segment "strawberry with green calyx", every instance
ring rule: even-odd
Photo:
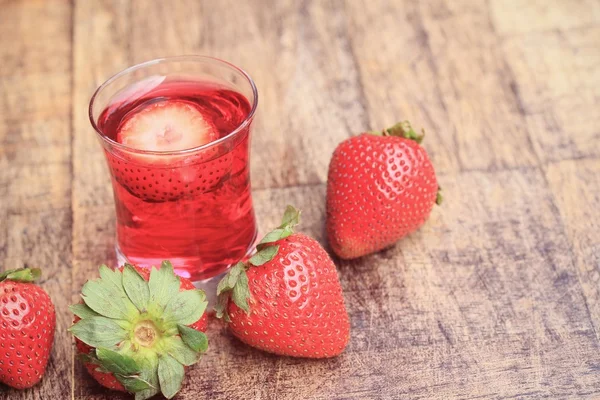
[[[92,376],[105,387],[135,393],[137,400],[147,399],[160,392],[170,400],[180,389],[185,375],[185,367],[195,364],[206,350],[208,343],[206,336],[202,331],[206,329],[206,299],[203,291],[195,289],[191,282],[176,275],[170,262],[164,261],[160,268],[147,269],[125,264],[121,269],[113,270],[103,265],[99,270],[101,279],[88,281],[82,288],[82,303],[71,305],[71,310],[76,316],[74,325],[69,329],[76,338],[77,349],[84,364]]]
[[[258,252],[245,263],[241,262],[235,265],[220,282],[217,288],[218,302],[216,309],[218,317],[226,320],[233,335],[246,344],[275,354],[298,357],[317,358],[333,357],[340,354],[348,343],[350,326],[336,269],[331,259],[317,241],[303,234],[294,233],[293,227],[299,223],[300,212],[289,205],[285,212],[282,224],[264,237],[257,247]]]
[[[42,288],[33,283],[42,275],[40,269],[21,268],[0,272],[0,382],[18,389],[30,388],[40,381],[44,374],[52,348],[55,330],[55,309],[50,297]]]
[[[441,204],[442,198],[434,169],[425,150],[420,144],[424,137],[424,132],[417,133],[407,120],[380,132],[367,132],[341,142],[334,151],[329,167],[326,210],[327,218],[326,225],[329,242],[333,250],[340,258],[351,259],[375,252],[390,246],[406,235],[416,230],[425,223],[434,205]]]

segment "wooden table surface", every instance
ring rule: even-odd
[[[253,194],[262,231],[276,224],[287,202],[304,209],[302,229],[325,244],[323,229],[326,173],[330,155],[338,142],[363,130],[381,128],[407,118],[428,132],[424,145],[431,156],[445,194],[445,204],[435,208],[427,225],[388,250],[350,262],[336,260],[352,323],[352,337],[344,355],[324,362],[277,357],[248,348],[230,337],[221,323],[213,322],[209,328],[210,351],[191,373],[177,399],[301,399],[600,398],[600,71],[600,3],[596,0],[510,0],[218,1],[30,1],[0,0],[0,260],[3,268],[38,266],[44,268],[43,285],[58,307],[55,347],[43,382],[31,390],[19,392],[0,386],[0,399],[129,399],[103,390],[74,362],[72,340],[66,331],[72,318],[66,306],[77,299],[80,287],[100,263],[113,261],[114,216],[111,186],[102,153],[87,118],[87,104],[94,89],[113,73],[140,61],[166,55],[207,54],[226,59],[246,69],[255,79],[260,93],[259,115],[253,137],[252,166]]]

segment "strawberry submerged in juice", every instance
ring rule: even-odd
[[[135,85],[115,97],[98,118],[98,128],[108,138],[127,147],[118,146],[105,152],[112,175],[117,215],[117,237],[119,250],[129,262],[144,266],[157,265],[164,259],[170,259],[181,275],[197,281],[213,277],[244,257],[253,244],[257,232],[250,193],[249,166],[249,117],[251,106],[245,95],[209,82],[186,80],[167,80],[150,85]]]

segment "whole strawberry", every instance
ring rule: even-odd
[[[137,400],[147,399],[160,392],[170,400],[180,389],[185,375],[185,367],[196,363],[202,353],[206,351],[208,343],[204,333],[207,323],[205,311],[207,304],[203,290],[197,290],[189,280],[177,277],[170,262],[164,261],[160,268],[145,269],[127,264],[115,271],[105,266],[100,266],[100,279],[86,282],[82,290],[82,303],[72,305],[71,309],[76,316],[74,325],[69,329],[75,337],[79,355],[89,373],[102,385],[110,389],[135,393]]]
[[[41,273],[39,269],[22,269],[10,270],[0,273],[0,382],[15,388],[22,389],[31,387],[40,381],[44,374],[52,348],[55,330],[55,308],[48,294],[40,287],[32,283],[40,277]]]
[[[326,210],[327,216],[326,226],[329,242],[333,250],[340,258],[351,259],[375,252],[391,245],[403,237],[419,228],[427,219],[435,203],[441,204],[441,196],[434,169],[424,148],[420,146],[423,136],[416,133],[407,120],[381,132],[368,132],[346,140],[339,144],[333,154],[329,167]]]
[[[246,264],[241,262],[232,268],[218,285],[219,302],[216,316],[225,318],[233,335],[246,344],[275,354],[298,357],[317,358],[333,357],[340,354],[348,344],[350,325],[335,265],[317,241],[303,234],[293,233],[293,228],[299,221],[299,211],[288,205],[283,218],[283,222],[278,228],[266,235],[257,247],[258,251]]]

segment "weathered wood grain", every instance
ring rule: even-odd
[[[597,1],[456,0],[390,1],[206,1],[76,0],[72,2],[4,1],[0,12],[0,204],[0,259],[5,267],[38,264],[46,269],[43,285],[57,303],[58,316],[57,340],[45,380],[31,391],[15,392],[0,386],[0,399],[125,399],[130,397],[103,391],[72,358],[71,340],[65,332],[71,317],[65,306],[76,299],[80,287],[101,262],[114,263],[114,216],[111,187],[103,156],[87,117],[87,104],[94,89],[111,75],[132,64],[157,57],[181,54],[211,54],[245,68],[256,80],[261,98],[252,147],[253,195],[261,232],[277,224],[286,203],[304,209],[301,229],[327,246],[324,230],[325,184],[329,157],[338,141],[362,130],[380,128],[406,117],[429,133],[424,144],[437,168],[446,199],[423,228],[383,252],[352,261],[336,260],[352,324],[352,339],[346,352],[335,360],[311,361],[276,357],[248,348],[231,337],[219,321],[211,321],[208,333],[211,348],[199,365],[191,369],[178,399],[417,399],[598,398],[600,394],[600,316],[598,214],[599,171],[600,21]]]
[[[564,225],[572,249],[570,253],[576,268],[578,278],[585,297],[586,303],[595,331],[596,337],[600,339],[600,277],[599,273],[600,261],[600,242],[598,235],[600,224],[600,210],[598,206],[600,198],[597,188],[600,183],[600,160],[594,159],[592,160],[570,160],[552,164],[548,168],[546,174]]]
[[[600,26],[596,25],[565,31],[560,30],[544,33],[534,33],[515,38],[511,37],[504,41],[503,48],[517,85],[515,91],[517,97],[526,116],[526,125],[536,152],[544,162],[587,157],[600,157],[600,75],[600,53],[599,49]]]
[[[70,373],[72,352],[71,341],[66,331],[71,320],[67,307],[71,290],[71,198],[70,129],[71,73],[70,67],[71,47],[70,43],[71,9],[70,4],[60,1],[34,2],[12,2],[2,2],[0,16],[0,139],[0,269],[34,266],[44,269],[40,284],[55,302],[57,323],[55,340],[46,375],[42,382],[33,389],[25,391],[16,391],[0,385],[0,399],[34,399],[55,398],[63,393],[68,395],[71,391]]]
[[[555,2],[539,1],[505,0],[491,0],[489,4],[491,17],[496,31],[499,35],[514,35],[533,32],[556,31],[563,31],[575,28],[597,26],[600,19],[600,4],[593,0],[554,1]]]
[[[456,147],[463,169],[487,169],[508,168],[536,165],[537,158],[528,135],[522,110],[514,91],[515,83],[508,64],[509,59],[500,50],[501,39],[495,34],[486,3],[482,1],[460,2],[435,0],[421,7],[421,14],[435,63],[438,67],[438,80],[444,100],[447,106],[450,127],[454,127]],[[439,14],[442,9],[448,12]]]
[[[454,1],[432,0],[420,2],[391,2],[382,1],[348,2],[352,7],[354,52],[361,63],[361,76],[373,121],[379,126],[409,115],[416,125],[423,125],[429,133],[426,146],[443,171],[502,168],[535,165],[537,161],[528,139],[524,119],[511,88],[513,81],[499,46],[499,40],[489,19],[489,12],[484,1]]]
[[[74,82],[72,111],[73,119],[73,189],[72,203],[73,227],[72,257],[73,261],[73,283],[72,302],[79,301],[80,288],[90,276],[96,276],[98,266],[105,263],[109,265],[115,265],[114,245],[115,223],[111,184],[105,160],[95,133],[90,124],[88,116],[88,104],[95,89],[109,77],[131,64],[128,49],[130,3],[122,1],[105,1],[97,2],[79,1],[74,3],[74,18],[77,22],[74,27],[73,38],[73,78]],[[91,395],[103,392],[93,381],[78,362],[74,362],[71,374],[74,398],[87,398]]]

